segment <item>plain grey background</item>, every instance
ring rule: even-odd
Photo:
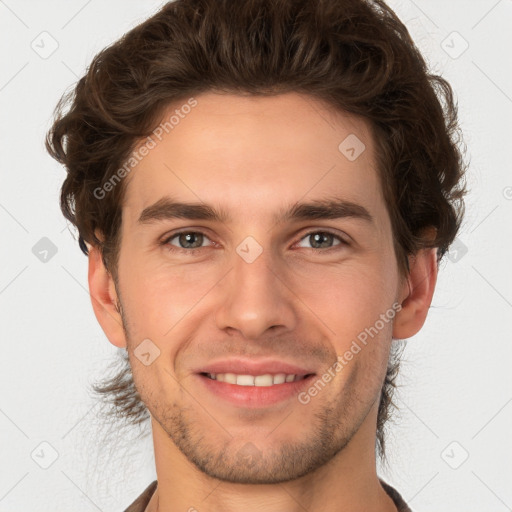
[[[87,262],[58,208],[59,190],[66,172],[44,151],[43,138],[51,123],[52,110],[63,92],[73,86],[97,52],[158,10],[162,1],[81,0],[55,1],[0,0],[0,131],[2,185],[0,189],[0,218],[2,234],[0,277],[1,348],[0,369],[0,512],[73,510],[77,512],[122,511],[155,477],[151,437],[137,441],[137,431],[115,431],[110,443],[108,429],[98,424],[97,407],[86,391],[89,384],[103,375],[118,350],[107,341],[92,311],[87,282]],[[512,186],[509,157],[511,141],[512,80],[509,54],[512,47],[512,0],[393,0],[389,3],[403,20],[434,71],[448,79],[455,91],[470,161],[466,218],[454,248],[441,266],[437,288],[427,322],[421,332],[407,342],[396,402],[400,408],[388,430],[389,467],[379,468],[381,476],[397,487],[415,511],[471,512],[512,510],[512,464],[512,400],[510,324],[512,308],[511,244]]]

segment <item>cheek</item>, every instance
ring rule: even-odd
[[[172,335],[173,330],[183,318],[190,319],[201,310],[201,301],[222,277],[223,269],[210,265],[196,265],[188,264],[173,265],[161,257],[149,257],[144,259],[143,255],[137,258],[125,259],[120,267],[120,277],[122,284],[123,304],[133,332],[137,337],[142,339],[146,337],[157,340],[161,340]]]
[[[297,277],[294,287],[298,295],[316,316],[330,328],[333,337],[343,343],[349,342],[365,329],[374,325],[379,319],[381,314],[385,314],[392,306],[395,299],[396,281],[396,275],[392,268],[385,269],[382,262],[376,261],[373,265],[355,263],[326,268]]]
[[[360,265],[346,266],[343,271],[318,273],[314,276],[315,286],[312,286],[312,275],[308,287],[309,295],[305,296],[306,288],[302,290],[304,301],[320,320],[322,324],[327,326],[329,331],[327,335],[342,367],[340,385],[349,393],[355,393],[366,403],[373,400],[379,393],[385,375],[392,333],[392,324],[396,311],[392,308],[395,298],[395,276],[391,267],[385,272],[382,261],[372,265]]]

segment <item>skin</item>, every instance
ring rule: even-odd
[[[127,188],[122,210],[122,232],[117,285],[103,265],[98,248],[91,247],[89,258],[89,284],[95,315],[112,345],[128,348],[134,381],[151,417],[158,487],[147,510],[254,511],[396,511],[396,507],[381,486],[376,473],[375,448],[377,410],[392,338],[410,338],[422,328],[432,299],[437,273],[435,249],[423,250],[410,258],[410,272],[406,277],[399,274],[389,219],[375,165],[372,136],[366,121],[331,109],[311,97],[293,93],[270,97],[246,97],[209,92],[196,97],[198,104],[137,165],[127,178]],[[321,376],[363,331],[396,303],[402,310],[306,405],[294,398],[258,411],[234,406],[204,391],[193,369],[219,358],[268,356],[305,366]],[[272,214],[300,200],[322,199],[334,195],[366,207],[374,222],[358,218],[325,219],[274,223]],[[169,219],[146,224],[137,223],[141,211],[165,195],[184,202],[204,202],[226,210],[232,218],[227,222]],[[356,134],[367,148],[355,161],[349,161],[337,147],[350,134]],[[133,350],[147,337],[160,349],[160,355],[147,367],[134,356]],[[248,264],[235,250],[247,236],[252,236],[264,250],[254,262]],[[193,249],[177,236],[162,245],[178,229],[204,233],[204,239],[192,239]],[[333,233],[320,249],[309,234],[311,230]],[[248,445],[253,451],[252,465],[240,460]],[[176,105],[162,116],[167,120]],[[349,242],[342,245],[336,235]]]

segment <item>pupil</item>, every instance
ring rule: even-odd
[[[313,235],[313,237],[315,242],[313,243],[319,243],[319,245],[322,245],[321,239],[323,238],[328,240],[331,235],[330,235],[327,233],[317,233]]]
[[[201,236],[203,235],[191,233],[186,233],[181,235],[181,239],[180,242],[184,242],[182,245],[188,246],[186,245],[190,243],[193,245],[193,239],[197,237],[197,235]],[[200,242],[199,247],[201,244]]]

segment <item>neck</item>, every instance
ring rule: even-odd
[[[157,421],[152,417],[153,436],[158,486],[147,508],[146,512],[167,512],[175,510],[210,512],[236,512],[240,510],[266,512],[285,510],[292,512],[301,512],[305,510],[321,510],[325,512],[337,512],[347,510],[358,512],[370,510],[374,512],[397,512],[394,503],[381,486],[376,471],[374,414],[369,414],[364,423],[346,446],[326,464],[299,478],[287,482],[255,485],[227,482],[212,478],[202,472],[181,453]]]

